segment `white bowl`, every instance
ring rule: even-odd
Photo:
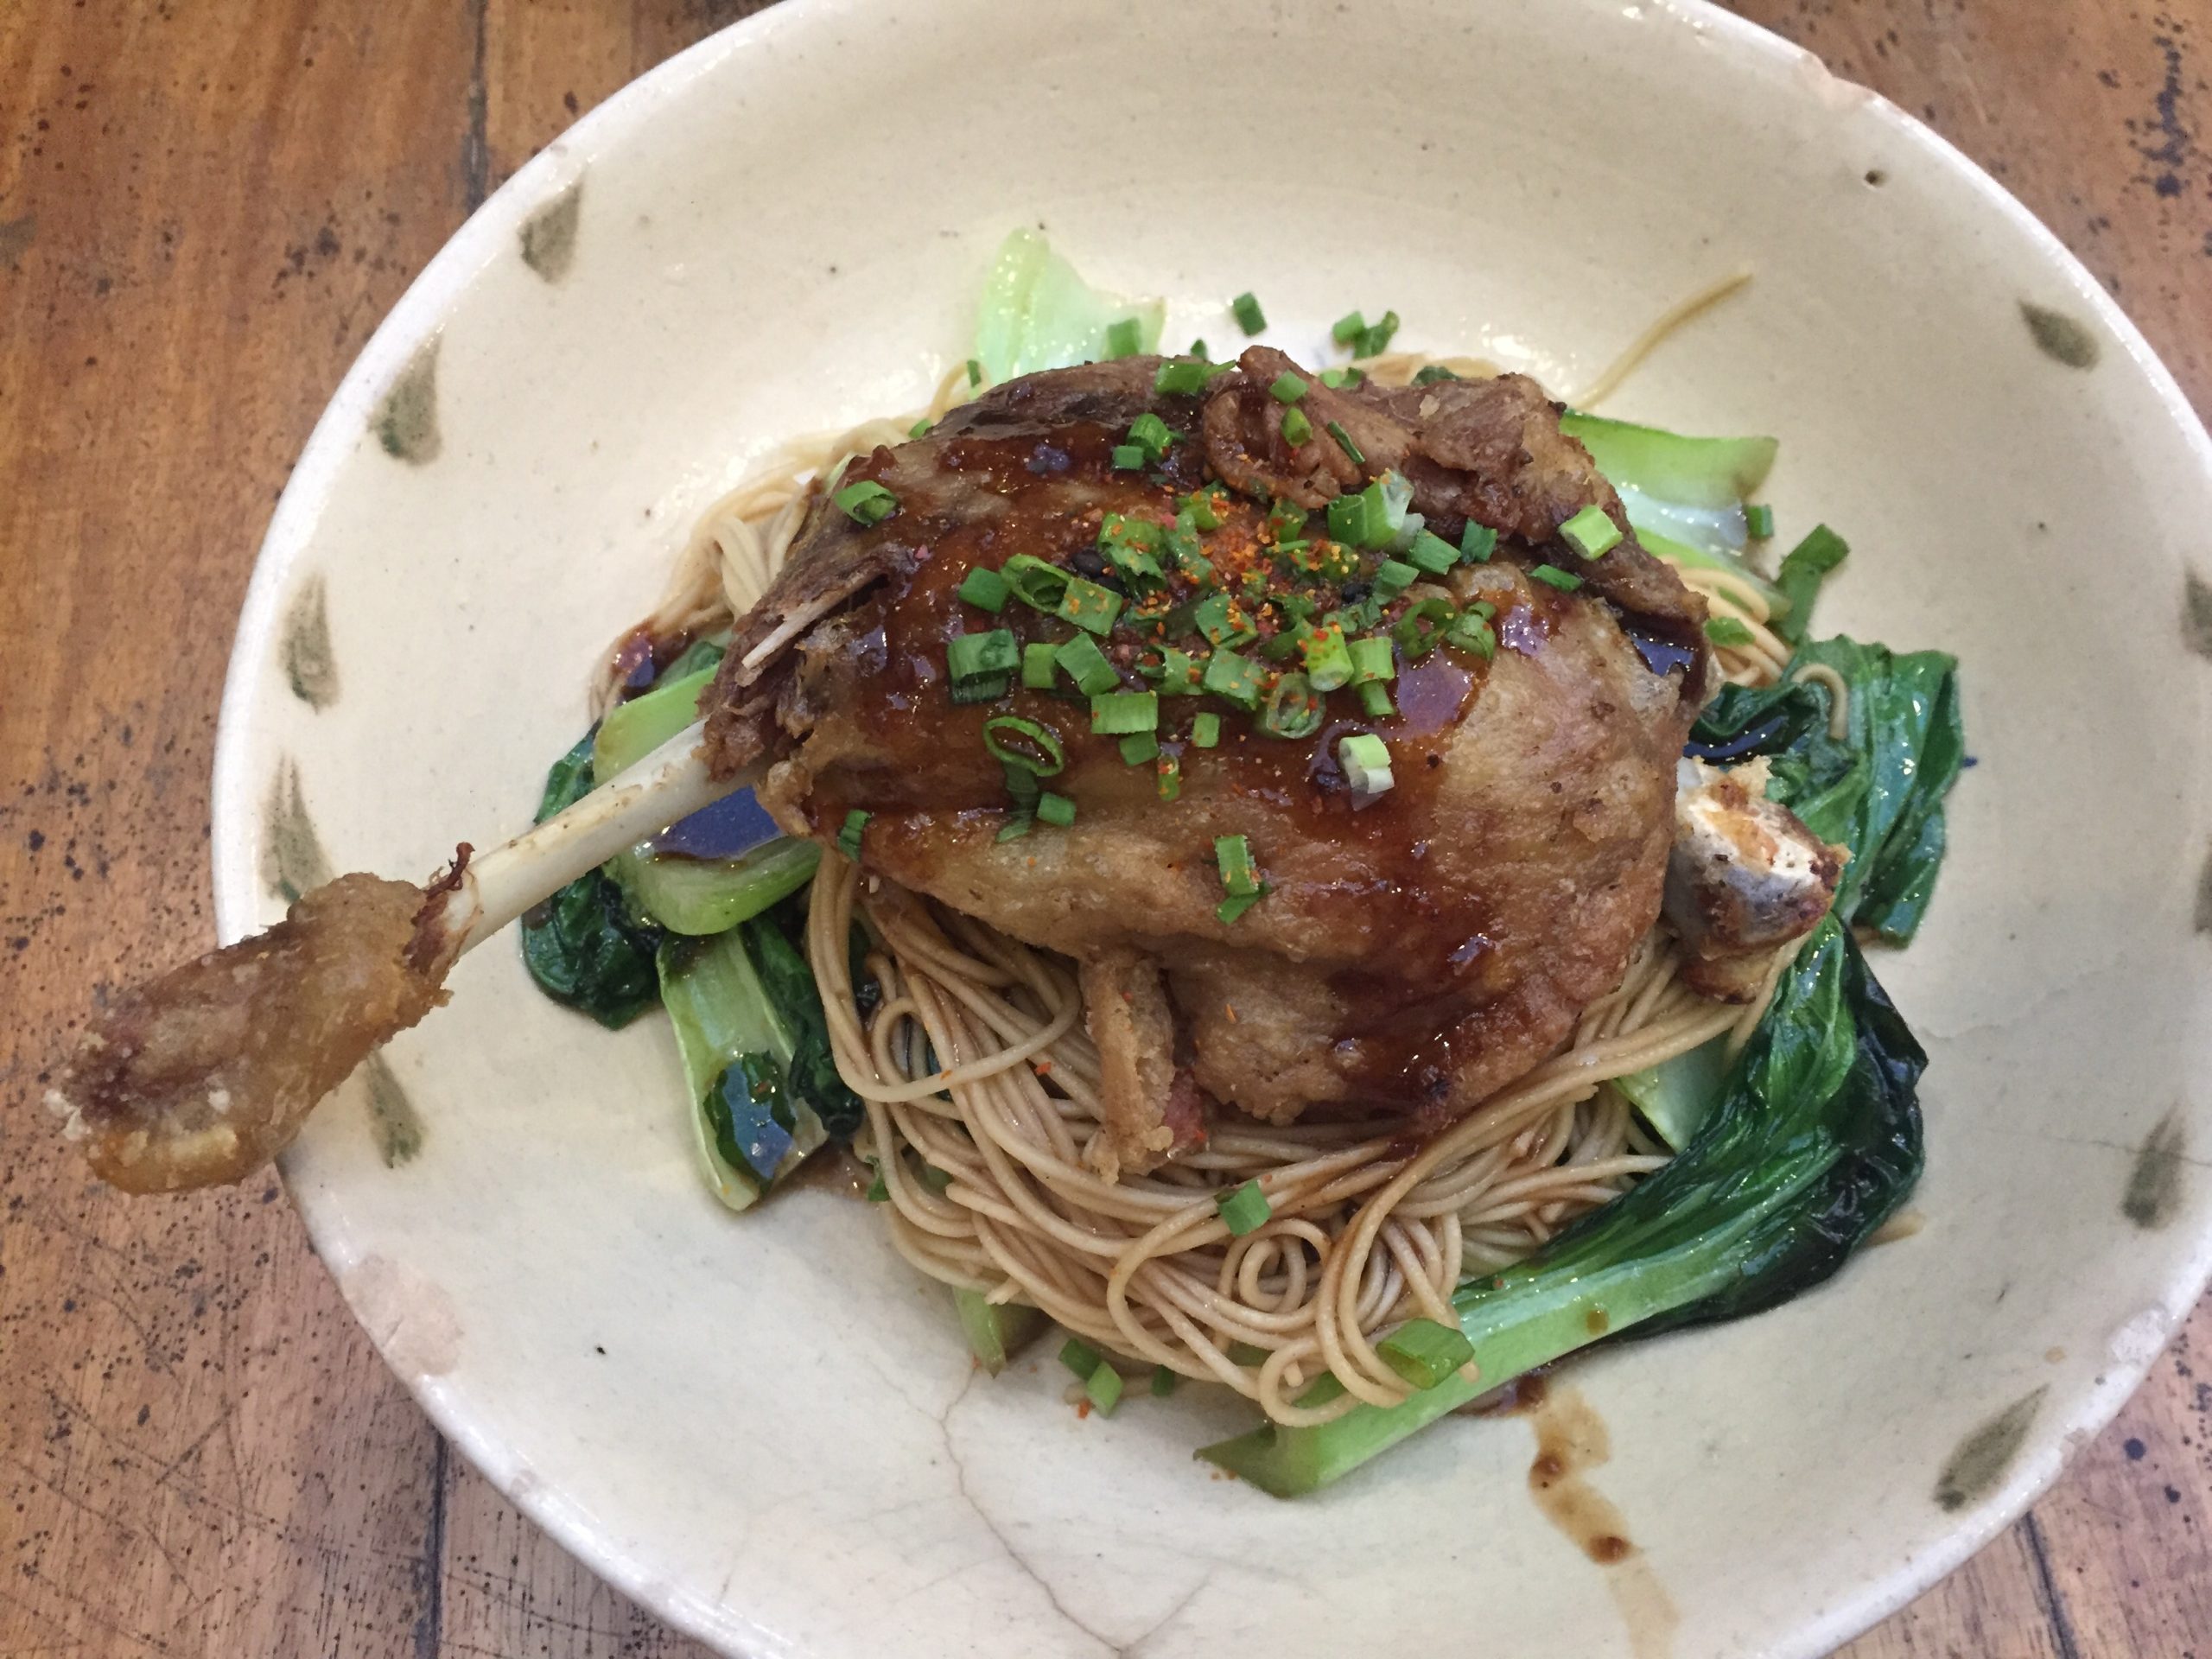
[[[671,60],[575,126],[465,226],[378,330],[318,426],[276,517],[245,608],[224,705],[215,808],[217,899],[226,938],[274,918],[280,888],[327,867],[418,874],[526,821],[545,767],[584,725],[583,677],[614,631],[648,607],[693,515],[782,437],[912,405],[961,356],[987,256],[1010,226],[1037,221],[1094,281],[1169,300],[1171,338],[1231,339],[1224,300],[1252,287],[1294,353],[1351,305],[1401,311],[1403,345],[1471,350],[1573,390],[1670,301],[1742,262],[1758,273],[1748,293],[1669,342],[1610,408],[1694,429],[1773,431],[1784,442],[1770,493],[1786,531],[1830,520],[1858,550],[1824,604],[1823,626],[1961,657],[1972,752],[1953,810],[1954,852],[1921,942],[1878,965],[1932,1056],[1922,1231],[1855,1260],[1834,1283],[1758,1319],[1599,1353],[1576,1370],[1615,1446],[1599,1480],[1643,1549],[1636,1580],[1595,1567],[1542,1521],[1526,1492],[1529,1431],[1517,1421],[1452,1420],[1317,1498],[1285,1504],[1208,1474],[1188,1451],[1247,1418],[1201,1390],[1079,1422],[1051,1360],[977,1382],[940,1291],[916,1280],[863,1208],[804,1191],[743,1219],[720,1210],[692,1173],[670,1043],[652,1021],[613,1037],[537,996],[511,947],[471,957],[448,1011],[404,1039],[312,1125],[285,1170],[319,1249],[386,1357],[470,1459],[593,1567],[671,1620],[732,1653],[847,1656],[1403,1652],[1646,1653],[1676,1609],[1675,1655],[1812,1655],[1906,1600],[1993,1535],[2115,1409],[2206,1278],[2212,1188],[2184,1149],[2204,1144],[2204,752],[2212,601],[2183,565],[2212,520],[2212,451],[2168,375],[2094,283],[2018,205],[1921,125],[1792,47],[1705,5],[1395,0],[1362,6],[794,0]],[[414,1114],[420,1154],[383,1158]]]

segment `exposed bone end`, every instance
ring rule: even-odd
[[[344,876],[302,897],[275,927],[119,995],[95,1017],[48,1100],[100,1177],[127,1192],[166,1192],[238,1181],[258,1168],[292,1139],[308,1112],[372,1050],[447,1000],[441,984],[456,954],[440,938],[423,947],[416,920],[443,903],[444,892],[358,874]]]

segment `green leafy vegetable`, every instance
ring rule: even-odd
[[[1836,894],[1835,911],[1853,926],[1872,927],[1894,944],[1910,941],[1923,917],[1945,848],[1944,798],[1961,769],[1964,743],[1955,658],[1937,652],[1899,654],[1840,637],[1802,646],[1783,681],[1766,688],[1724,687],[1694,727],[1688,753],[1724,764],[1762,755],[1770,758],[1770,795],[1796,813],[1816,835],[1852,849]],[[1829,736],[1833,698],[1827,685],[1793,677],[1813,664],[1832,669],[1849,688],[1844,737]]]
[[[1741,503],[1764,483],[1778,454],[1778,442],[1771,437],[1717,438],[1688,436],[1661,429],[1569,410],[1560,417],[1560,429],[1580,442],[1616,489],[1624,485],[1662,500],[1701,508],[1741,510]]]
[[[1203,1449],[1200,1455],[1276,1496],[1296,1496],[1329,1483],[1478,1395],[1589,1344],[1594,1331],[1647,1332],[1758,1313],[1823,1281],[1910,1192],[1923,1163],[1916,1084],[1926,1060],[1842,927],[1833,919],[1822,923],[1782,982],[1767,1015],[1732,1069],[1723,1102],[1676,1159],[1623,1196],[1578,1222],[1525,1262],[1459,1289],[1452,1302],[1480,1372],[1477,1382],[1452,1374],[1392,1408],[1365,1406],[1315,1428],[1264,1427]],[[1305,1396],[1314,1404],[1341,1391],[1326,1377]]]
[[[611,1028],[621,1027],[660,1000],[653,964],[658,931],[631,919],[620,889],[602,871],[594,871],[570,883],[524,916],[521,944],[526,967],[539,987],[556,1000],[585,1013]],[[536,819],[541,823],[589,792],[594,785],[593,735],[588,734],[550,768]]]
[[[1093,288],[1035,230],[1024,227],[1013,231],[1001,245],[984,289],[976,325],[975,355],[993,385],[1030,372],[1156,349],[1165,310],[1161,301],[1127,302]],[[1109,345],[1114,324],[1135,324]]]
[[[1777,582],[1784,602],[1781,616],[1773,625],[1776,632],[1794,645],[1802,643],[1808,634],[1814,601],[1825,578],[1848,554],[1848,544],[1825,524],[1817,525],[1783,558]]]

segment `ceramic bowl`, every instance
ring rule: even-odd
[[[1768,430],[1783,441],[1770,493],[1785,531],[1828,520],[1856,549],[1824,604],[1824,626],[1961,658],[1974,768],[1955,794],[1952,855],[1921,942],[1881,970],[1931,1055],[1920,1231],[1859,1257],[1830,1285],[1755,1320],[1599,1352],[1575,1369],[1613,1444],[1599,1482],[1642,1547],[1633,1575],[1594,1567],[1531,1503],[1525,1424],[1455,1419],[1311,1501],[1275,1503],[1189,1457],[1247,1414],[1203,1390],[1079,1421],[1051,1358],[979,1380],[941,1294],[904,1267],[865,1208],[811,1191],[733,1217],[693,1173],[671,1044],[652,1021],[613,1036],[543,1001],[504,944],[461,964],[450,1008],[397,1042],[314,1122],[284,1169],[318,1248],[384,1354],[466,1455],[569,1548],[645,1605],[729,1653],[825,1659],[1416,1652],[1810,1656],[1904,1603],[2005,1526],[2117,1407],[2204,1282],[2212,1222],[2206,1110],[2205,710],[2212,597],[2188,567],[2212,518],[2212,454],[2173,382],[2096,284],[2017,203],[1920,124],[1791,46],[1704,5],[1384,0],[1355,8],[1141,0],[793,0],[671,60],[574,126],[474,215],[399,302],[340,388],[285,493],[250,591],[224,703],[213,828],[219,922],[232,938],[276,917],[288,892],[334,868],[419,875],[527,822],[546,766],[584,726],[586,673],[616,630],[649,607],[694,515],[784,437],[913,405],[965,346],[988,256],[1011,226],[1038,223],[1094,282],[1168,301],[1170,338],[1230,338],[1226,299],[1257,289],[1282,345],[1311,357],[1345,308],[1398,309],[1405,346],[1468,350],[1573,390],[1670,302],[1742,263],[1758,273],[1745,294],[1669,340],[1609,409],[1698,431]]]

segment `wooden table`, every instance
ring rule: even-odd
[[[16,0],[0,8],[0,1655],[687,1657],[703,1653],[592,1580],[448,1452],[354,1326],[274,1181],[162,1203],[120,1202],[62,1157],[38,1102],[45,1067],[98,988],[209,943],[206,841],[214,709],[234,617],[272,503],[316,415],[370,329],[466,213],[577,114],[671,52],[758,6],[747,0]],[[2212,117],[2212,0],[1745,0],[1740,7],[1927,119],[2017,191],[2107,283],[2204,410],[2212,406],[2212,162],[2196,140]],[[2212,1303],[2058,1489],[1964,1571],[1847,1650],[1856,1658],[2212,1654]]]

